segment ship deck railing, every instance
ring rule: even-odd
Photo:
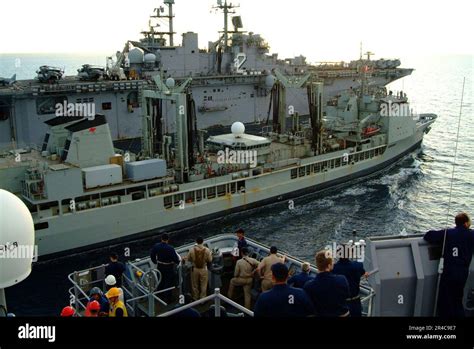
[[[158,295],[175,290],[180,290],[180,285],[182,285],[182,274],[180,266],[178,270],[179,279],[178,286],[156,291],[154,286],[147,289],[142,285],[135,282],[125,274],[123,276],[123,282],[121,288],[124,293],[125,304],[130,315],[135,315],[142,312],[151,317],[156,316],[156,307],[157,303],[165,307],[169,305]],[[73,285],[68,291],[70,299],[71,306],[75,307],[77,314],[80,318],[85,311],[90,298],[85,289],[91,290],[94,287],[98,287],[103,291],[105,288],[105,277],[100,278],[89,282],[84,282],[81,276],[89,276],[96,272],[105,276],[105,270],[106,265],[101,266],[81,271],[72,273],[67,277]],[[131,262],[128,262],[132,269],[145,275],[152,275],[142,270]],[[155,280],[155,284],[159,284],[161,277],[159,271],[153,270],[159,277]]]
[[[231,306],[242,313],[236,316],[242,316],[246,315],[254,318],[254,312],[248,309],[226,297],[221,294],[221,290],[217,287],[214,291],[214,293],[206,297],[165,313],[158,316],[159,317],[169,317],[174,316],[182,312],[210,302],[214,303],[214,317],[220,317],[223,315],[222,310],[222,305],[223,303]]]
[[[159,297],[163,293],[181,289],[182,281],[182,275],[181,268],[178,268],[179,281],[177,286],[157,291],[152,286],[147,290],[144,286],[134,282],[126,275],[123,276],[124,280],[122,287],[124,294],[125,304],[130,315],[135,316],[142,313],[149,317],[168,317],[175,316],[184,311],[204,305],[210,306],[211,301],[214,305],[210,307],[213,311],[215,317],[222,317],[226,311],[223,305],[228,305],[241,313],[225,313],[229,316],[238,317],[254,317],[254,312],[246,308],[234,301],[224,296],[219,288],[216,288],[212,294],[204,298],[159,314],[156,310],[157,303],[167,308],[168,304]],[[68,291],[70,299],[70,303],[76,310],[77,317],[83,317],[90,298],[84,289],[98,287],[103,291],[105,284],[105,280],[103,278],[89,282],[77,282],[80,278],[81,274],[104,271],[106,266],[104,265],[93,268],[80,272],[74,272],[67,277],[73,285]],[[368,318],[372,316],[374,298],[376,294],[366,281],[361,282],[361,303],[364,310],[362,315]],[[129,262],[131,267],[145,274],[149,274],[142,270],[131,262]],[[125,285],[133,285],[134,289],[130,289]],[[155,270],[153,272],[159,274],[159,271]]]
[[[137,259],[127,262],[127,267],[122,279],[122,288],[124,293],[125,303],[130,316],[137,316],[160,317],[173,316],[183,311],[196,307],[199,312],[212,316],[213,311],[215,316],[253,316],[252,312],[239,304],[224,296],[220,291],[226,287],[223,283],[213,284],[210,280],[211,293],[208,297],[186,305],[182,304],[184,294],[188,294],[187,289],[189,281],[183,277],[188,271],[185,264],[179,263],[177,267],[177,282],[175,286],[162,290],[158,289],[162,279],[161,274],[149,257],[141,259]],[[96,267],[71,273],[68,277],[73,286],[69,290],[71,305],[75,307],[79,317],[84,312],[90,299],[88,294],[91,288],[96,286],[103,290],[105,289],[105,271],[106,265]],[[206,245],[214,252],[228,255],[237,241],[235,235],[226,234],[213,237],[205,240]],[[360,294],[364,316],[372,316],[374,305],[375,292],[366,279],[362,279],[360,287]],[[257,260],[269,254],[271,248],[250,239],[246,239]],[[303,261],[281,250],[280,254],[286,256],[287,264],[290,270],[296,271],[300,269]],[[177,248],[177,252],[181,257],[185,256],[194,245],[193,243]],[[316,267],[311,265],[311,275],[316,275]],[[167,302],[169,297],[164,297],[165,292],[174,300],[169,304]],[[257,296],[259,288],[256,284],[253,296]],[[228,306],[231,311],[227,311],[222,305]],[[220,259],[221,264],[223,256],[218,254]],[[175,302],[178,297],[180,302]]]

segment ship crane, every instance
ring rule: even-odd
[[[123,64],[127,65],[128,59],[128,53],[130,49],[130,41],[127,41],[124,48],[121,52],[117,52],[117,58],[115,62],[112,57],[107,57],[106,74],[107,77],[112,80],[125,80],[127,79],[124,73],[122,66]]]

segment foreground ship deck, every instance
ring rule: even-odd
[[[371,275],[368,280],[361,283],[361,298],[364,316],[434,316],[435,291],[440,252],[440,248],[428,245],[420,236],[389,236],[369,238],[365,250],[364,267]],[[131,316],[173,316],[180,312],[189,308],[196,308],[205,316],[215,317],[224,316],[253,316],[253,312],[241,306],[242,300],[233,301],[224,296],[227,292],[228,284],[233,275],[234,260],[231,254],[237,243],[237,238],[232,235],[222,235],[206,239],[205,244],[213,253],[212,266],[209,270],[209,285],[210,295],[203,300],[185,305],[174,302],[168,304],[160,297],[164,291],[155,291],[160,283],[161,276],[149,258],[138,259],[127,263],[123,287],[128,311]],[[94,287],[105,288],[105,265],[69,274],[69,281],[73,284],[69,292],[80,317],[87,304],[89,290]],[[176,296],[190,294],[190,265],[179,265],[178,269],[179,281],[176,287],[170,289]],[[464,303],[467,316],[474,316],[474,260],[466,287]],[[254,258],[260,260],[269,254],[269,247],[255,241],[247,239]],[[286,263],[291,273],[298,272],[301,268],[303,261],[284,253],[279,253],[287,258]],[[176,249],[179,256],[184,257],[194,245],[190,244]],[[258,282],[252,288],[252,297],[254,302],[260,293]],[[312,264],[310,273],[314,276],[317,270]],[[401,304],[397,301],[402,295],[405,301]]]
[[[230,280],[233,276],[235,263],[232,252],[237,244],[237,238],[232,235],[222,235],[205,240],[205,245],[213,252],[213,259],[212,266],[209,270],[209,289],[212,293],[207,298],[181,307],[178,302],[167,304],[161,297],[162,293],[168,290],[156,291],[162,277],[149,257],[127,262],[123,288],[125,294],[127,309],[132,316],[159,316],[163,317],[172,316],[188,308],[195,307],[205,316],[223,316],[236,317],[253,316],[253,312],[236,302],[231,300],[226,297]],[[70,274],[68,279],[74,284],[69,292],[73,299],[78,300],[74,303],[80,314],[84,311],[88,301],[88,291],[94,287],[105,287],[104,280],[105,265],[94,268]],[[178,266],[177,270],[179,278],[178,285],[173,290],[174,296],[191,294],[190,277],[191,267],[186,264]],[[269,255],[270,248],[255,241],[248,239],[249,248],[252,252],[251,257],[260,260]],[[373,292],[367,284],[360,287],[366,311],[371,313]],[[284,253],[279,253],[287,258],[286,263],[291,273],[298,273],[301,269],[303,261]],[[194,244],[178,247],[177,252],[182,258],[186,256]],[[260,292],[260,283],[255,283],[252,292],[253,303]],[[317,274],[315,267],[311,266],[310,276]]]

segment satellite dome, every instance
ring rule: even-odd
[[[142,49],[138,48],[134,48],[128,52],[128,58],[130,62],[130,64],[142,64],[144,61],[144,52]]]
[[[155,63],[157,59],[156,55],[152,53],[149,53],[145,55],[144,58],[145,63]]]
[[[245,134],[245,126],[243,123],[239,122],[236,122],[232,125],[231,130],[232,132],[235,137],[237,138]]]
[[[35,236],[33,219],[29,210],[23,202],[18,197],[7,191],[0,189],[0,254],[1,258],[0,279],[0,289],[10,287],[17,284],[27,278],[31,272],[35,242]]]
[[[174,79],[170,77],[170,78],[167,79],[165,83],[168,88],[174,88],[175,86],[175,81]]]
[[[266,77],[265,82],[267,88],[272,88],[274,85],[276,81],[276,78],[272,75],[271,74]]]

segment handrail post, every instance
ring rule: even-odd
[[[369,300],[368,307],[368,315],[366,316],[371,317],[372,317],[372,312],[373,302],[375,295],[375,293],[372,293]]]
[[[147,275],[149,288],[148,304],[149,316],[154,317],[155,317],[155,308],[152,285],[151,278],[152,280],[152,274],[150,273]]]
[[[215,317],[217,318],[221,317],[221,303],[220,294],[220,290],[221,289],[217,288],[215,290]]]
[[[182,287],[183,282],[182,269],[182,265],[181,262],[178,266],[178,280],[179,294],[183,294]]]
[[[74,289],[74,308],[76,309],[76,313],[79,309],[77,307],[77,303],[79,298],[78,287],[80,287],[77,281],[79,273],[77,272],[75,272]]]

